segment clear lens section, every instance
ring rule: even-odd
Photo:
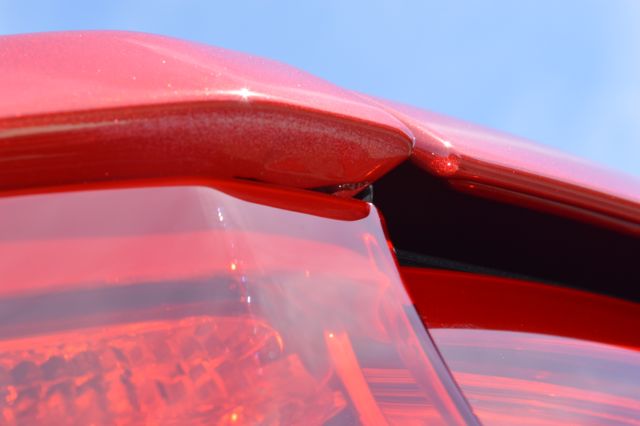
[[[358,202],[330,203],[331,214],[323,217],[325,196],[305,196],[304,213],[282,209],[297,193],[226,184],[225,190],[237,196],[204,187],[163,187],[75,192],[5,198],[0,200],[0,317],[0,420],[6,424],[316,424],[455,424],[475,421],[417,316],[403,288],[376,213]],[[261,204],[272,200],[279,208],[255,204],[249,200],[258,193]],[[335,214],[341,210],[351,212],[340,219]]]
[[[484,424],[495,425],[530,424],[638,424],[640,417],[640,351],[615,346],[561,337],[529,333],[489,330],[433,329],[432,334],[438,346],[478,416]]]

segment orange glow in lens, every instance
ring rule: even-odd
[[[354,404],[357,411],[360,415],[360,420],[364,426],[381,425],[386,423],[385,418],[377,404],[362,373],[356,356],[346,333],[341,333],[336,336],[332,333],[328,333],[326,341],[330,356],[336,369],[337,374],[345,385],[347,393]]]

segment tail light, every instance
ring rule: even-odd
[[[513,279],[449,271],[402,267],[402,274],[411,296],[429,328],[434,340],[476,414],[484,424],[498,425],[613,424],[639,424],[640,413],[640,304],[577,290]]]
[[[129,424],[133,423],[198,424],[454,424],[476,422],[419,319],[403,287],[375,210],[365,203],[247,185],[217,183],[218,190],[202,186],[160,186],[14,196],[0,199],[0,424]]]
[[[483,423],[493,425],[536,424],[560,425],[573,424],[607,425],[620,424],[631,425],[639,423],[640,415],[640,354],[637,350],[558,336],[497,330],[449,329],[431,329],[433,337],[475,412]]]

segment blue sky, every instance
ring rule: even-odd
[[[158,33],[257,54],[289,63],[345,87],[430,109],[520,135],[635,175],[640,175],[640,0],[619,0],[406,0],[242,1],[151,1],[115,0],[104,2],[67,0],[61,1],[0,0],[0,34],[72,29],[121,29]]]

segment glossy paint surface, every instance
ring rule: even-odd
[[[640,236],[640,182],[635,178],[619,175],[562,153],[517,138],[426,111],[349,92],[286,65],[216,48],[153,35],[117,32],[71,32],[0,37],[0,151],[4,166],[0,170],[0,190],[142,178],[241,178],[300,188],[319,188],[326,192],[352,195],[410,156],[415,138],[414,161],[462,191],[602,225]]]
[[[514,136],[491,130],[455,119],[409,106],[368,98],[386,107],[411,129],[416,139],[416,143],[412,158],[419,165],[434,174],[449,180],[455,188],[477,195],[515,204],[531,207],[615,228],[622,231],[640,235],[640,180],[602,168],[586,161]]]
[[[3,397],[2,423],[101,424],[325,424],[473,424],[477,422],[421,322],[403,286],[376,210],[364,202],[308,193],[298,200],[301,192],[250,184],[210,182],[215,188],[196,185],[125,187],[27,194],[0,198],[0,313],[0,393]]]
[[[401,272],[406,286],[423,320],[429,327],[431,335],[477,415],[484,424],[638,424],[640,416],[640,318],[640,305],[602,296],[536,283],[456,272],[402,267]]]
[[[169,177],[239,177],[296,187],[322,187],[370,182],[409,156],[413,139],[407,128],[390,114],[350,93],[305,73],[278,63],[220,49],[158,36],[135,33],[109,32],[69,32],[0,37],[0,74],[0,155],[4,162],[0,175],[0,188],[7,189],[131,178]]]
[[[401,273],[413,300],[424,321],[431,328],[455,328],[462,327],[548,334],[601,342],[640,349],[640,305],[619,299],[558,286],[499,277],[444,270],[408,267],[401,267]]]

